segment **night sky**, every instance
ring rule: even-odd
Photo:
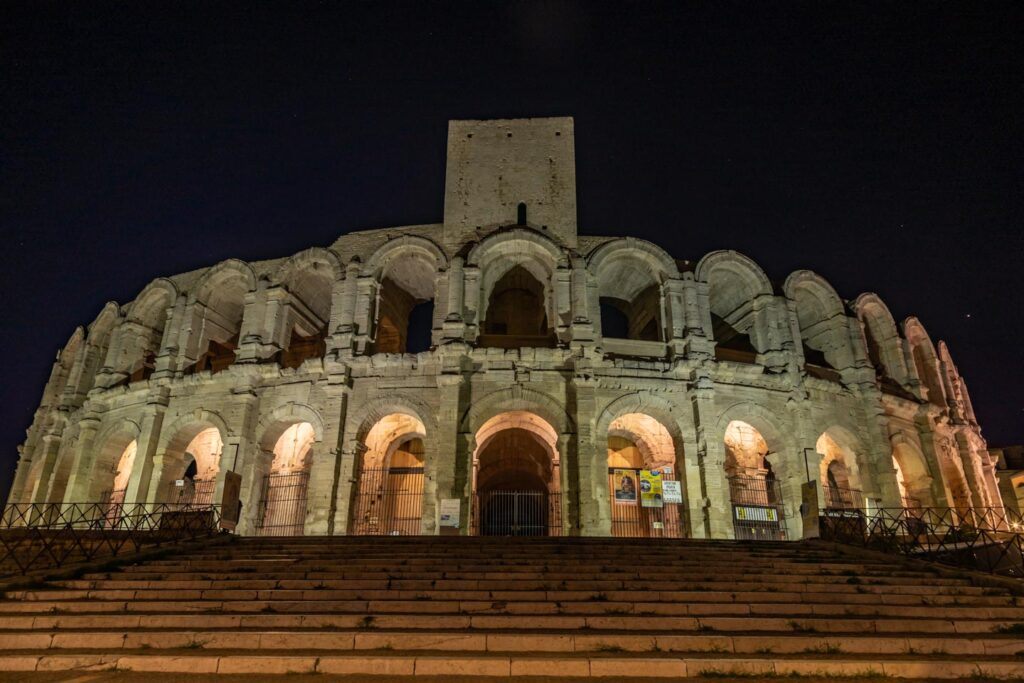
[[[899,320],[916,313],[935,341],[946,339],[969,387],[983,432],[991,446],[1024,442],[1024,327],[1022,299],[1024,4],[1018,3],[625,3],[158,3],[32,2],[0,4],[0,213],[5,366],[0,384],[0,499],[5,497],[14,463],[56,353],[77,326],[90,323],[106,301],[129,302],[150,280],[237,258],[253,260],[286,256],[353,230],[442,221],[446,121],[456,118],[575,116],[580,234],[636,236],[654,241],[679,258],[695,260],[714,248],[734,248],[754,258],[775,281],[802,267],[823,274],[846,300],[874,290]]]

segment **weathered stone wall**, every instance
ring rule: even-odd
[[[305,532],[345,534],[367,433],[379,419],[396,412],[415,417],[425,428],[422,533],[438,533],[438,504],[445,497],[464,500],[462,524],[468,530],[478,432],[487,421],[510,411],[527,411],[552,429],[565,534],[608,534],[611,526],[606,449],[612,422],[626,414],[649,415],[666,429],[683,486],[692,536],[728,537],[733,533],[730,494],[725,469],[725,430],[736,420],[756,430],[767,445],[764,467],[779,481],[791,537],[799,537],[800,486],[823,470],[819,439],[827,433],[867,506],[964,504],[965,489],[971,506],[1001,506],[992,460],[977,425],[965,384],[943,343],[934,344],[916,317],[898,326],[881,299],[870,293],[846,302],[818,274],[800,270],[776,286],[752,260],[734,251],[711,252],[698,262],[678,261],[653,244],[633,238],[576,237],[571,121],[453,125],[449,176],[499,174],[452,217],[448,205],[466,192],[449,184],[445,224],[352,232],[325,248],[312,248],[289,258],[252,263],[230,260],[207,269],[156,280],[128,305],[108,304],[89,328],[77,330],[58,357],[23,445],[11,502],[88,501],[111,489],[119,453],[133,440],[138,449],[125,495],[126,502],[162,502],[184,466],[188,444],[202,429],[219,429],[223,445],[215,487],[218,500],[228,470],[242,474],[243,533],[253,532],[275,441],[295,422],[309,422],[314,429]],[[542,295],[552,337],[544,340],[483,334],[494,286],[513,269]],[[421,353],[374,353],[381,314],[433,299],[432,349]],[[540,179],[530,200],[549,202],[522,226],[507,212],[521,198],[502,189],[526,182],[546,151],[564,188]],[[625,339],[605,336],[600,305],[609,298],[659,329],[643,338],[635,325]],[[322,350],[295,367],[281,367],[295,337],[318,336]],[[204,364],[212,342],[226,345],[226,367]],[[523,140],[508,152],[505,127]],[[406,330],[388,330],[400,346]]]

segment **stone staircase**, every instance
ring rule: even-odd
[[[893,559],[844,554],[824,544],[571,538],[563,539],[513,539],[446,537],[238,538],[175,552],[161,558],[6,592],[0,604],[0,671],[41,671],[106,669],[193,673],[312,673],[456,676],[673,677],[708,675],[875,675],[910,677],[1024,676],[1024,601],[1005,587],[987,587],[944,570],[912,567]]]

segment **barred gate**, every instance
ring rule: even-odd
[[[786,540],[786,528],[781,488],[774,478],[764,477],[734,476],[728,478],[733,517],[734,532],[736,540]]]
[[[216,480],[196,480],[184,479],[184,486],[175,486],[172,481],[166,502],[177,505],[208,506],[214,504]]]
[[[561,513],[561,493],[539,490],[491,490],[475,495],[472,534],[483,536],[562,536]]]
[[[360,472],[352,505],[352,514],[348,534],[353,535],[419,535],[421,531],[423,477],[423,467],[406,467],[404,468],[370,469]]]
[[[634,481],[639,481],[641,469],[615,467],[608,469],[609,481],[609,495],[611,507],[611,529],[613,537],[688,538],[689,528],[687,510],[681,505],[664,503],[662,508],[646,508],[641,505],[638,493],[632,502],[626,503],[616,501],[614,487],[614,470],[628,470],[634,474]],[[673,475],[663,476],[667,481]]]
[[[256,526],[256,536],[301,536],[304,532],[304,526],[307,509],[307,497],[309,472],[297,472],[288,474],[272,474],[264,476]]]

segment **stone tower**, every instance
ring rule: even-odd
[[[449,122],[444,213],[444,242],[447,247],[477,240],[498,227],[517,224],[521,217],[520,205],[524,205],[527,225],[550,235],[566,246],[575,247],[577,242],[577,222],[574,144],[574,123],[571,117],[505,120],[463,120]]]

